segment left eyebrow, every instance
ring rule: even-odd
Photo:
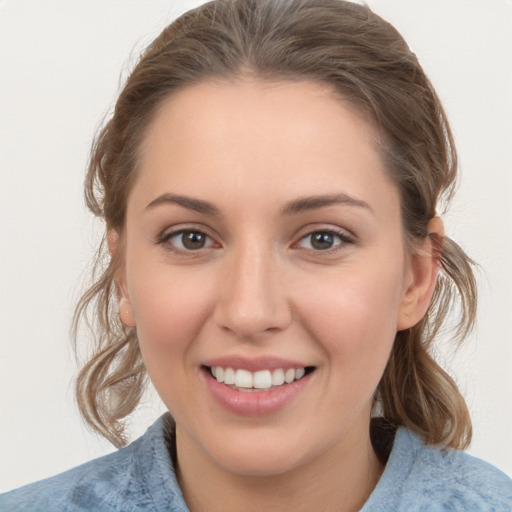
[[[333,194],[309,196],[297,199],[286,204],[281,211],[282,215],[291,215],[300,213],[333,205],[344,205],[358,207],[366,209],[373,213],[375,213],[373,209],[369,204],[362,200],[355,198],[343,193],[339,194]]]

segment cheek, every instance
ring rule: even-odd
[[[402,268],[397,265],[395,269],[387,267],[384,273],[375,264],[359,271],[353,268],[348,272],[340,272],[340,276],[332,276],[320,286],[318,281],[309,283],[307,287],[308,293],[303,296],[308,298],[300,305],[308,330],[328,355],[332,365],[340,376],[342,373],[355,389],[360,386],[362,381],[373,380],[377,384],[385,368],[396,334],[396,328],[402,293]]]
[[[188,273],[159,265],[139,265],[130,283],[130,293],[141,352],[150,377],[158,390],[160,385],[171,386],[175,376],[178,377],[192,362],[193,343],[211,311],[211,295],[205,285],[205,279],[198,276],[193,280]]]
[[[176,420],[183,421],[182,412],[199,407],[198,399],[200,395],[195,391],[199,381],[197,377],[197,359],[194,355],[197,348],[196,340],[200,337],[200,332],[209,313],[210,303],[203,288],[192,289],[177,276],[169,279],[159,277],[154,283],[147,281],[137,290],[134,308],[137,332],[141,353],[150,380],[167,408]]]

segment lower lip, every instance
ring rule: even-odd
[[[294,382],[280,386],[268,391],[258,391],[248,392],[238,391],[219,382],[211,376],[208,371],[204,371],[203,374],[208,388],[210,392],[219,404],[228,411],[237,415],[253,417],[267,415],[278,412],[291,402],[303,391],[309,380],[311,373]]]

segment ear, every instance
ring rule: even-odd
[[[107,243],[109,252],[111,257],[114,258],[118,253],[118,247],[120,244],[120,236],[117,230],[113,229],[109,229],[107,235]]]
[[[119,316],[122,323],[127,327],[135,327],[136,325],[135,318],[133,313],[133,309],[131,303],[127,297],[123,296],[119,300]]]
[[[405,287],[397,322],[397,331],[408,329],[418,323],[425,315],[430,303],[435,287],[440,266],[440,251],[442,238],[444,234],[444,226],[442,220],[438,217],[434,217],[428,224],[428,235],[419,247],[415,248],[410,256],[405,281]]]
[[[108,248],[112,259],[116,261],[115,287],[118,300],[119,316],[122,323],[127,327],[136,327],[135,318],[133,312],[133,308],[130,301],[127,289],[125,271],[125,267],[122,263],[122,256],[119,251],[122,251],[122,241],[121,237],[117,231],[113,229],[108,230],[107,240]]]

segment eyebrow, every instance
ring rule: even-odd
[[[350,196],[342,193],[340,194],[333,194],[319,195],[304,197],[294,200],[286,204],[281,211],[281,215],[292,215],[334,205],[346,205],[364,208],[374,213],[373,209],[369,204],[362,200]],[[148,204],[145,209],[152,209],[159,206],[168,204],[177,205],[198,213],[215,216],[220,216],[221,212],[215,205],[210,202],[186,196],[169,193],[165,193],[155,199]]]
[[[285,205],[282,211],[282,215],[291,215],[334,205],[345,205],[359,207],[366,209],[373,213],[375,212],[369,204],[362,200],[355,198],[343,193],[337,194],[317,195],[300,198]]]
[[[171,194],[173,193],[165,193],[150,202],[145,208],[145,210],[152,209],[159,206],[168,204],[177,205],[192,211],[203,214],[215,216],[219,216],[221,212],[216,206],[209,202],[202,200],[186,196]]]

